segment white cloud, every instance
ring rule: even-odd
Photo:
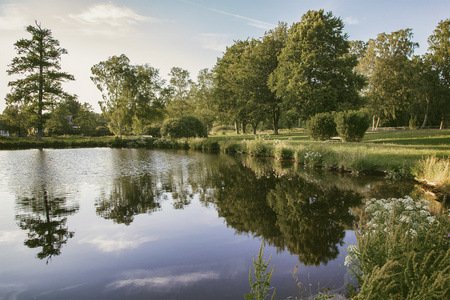
[[[144,288],[148,289],[159,288],[168,288],[178,286],[188,286],[200,281],[205,280],[215,280],[220,278],[219,274],[214,272],[195,272],[181,275],[169,276],[157,276],[151,277],[151,276],[140,278],[135,278],[120,280],[113,282],[107,286],[107,289],[112,290],[116,289],[129,287],[134,288]]]
[[[347,17],[343,19],[344,23],[344,24],[349,25],[356,25],[360,23],[358,18],[352,16],[348,16],[350,17]]]
[[[136,13],[132,10],[126,7],[119,7],[113,4],[98,4],[91,7],[87,10],[77,15],[72,14],[68,15],[73,19],[74,19],[82,23],[91,24],[105,24],[109,26],[117,27],[121,27],[125,24],[135,24],[142,21],[152,21],[155,19],[148,17],[142,16]]]
[[[144,243],[156,240],[155,238],[134,236],[131,236],[123,234],[119,234],[114,237],[110,235],[107,237],[102,236],[90,238],[88,237],[80,242],[93,245],[102,252],[108,253],[112,252],[116,252],[127,249],[134,249]]]
[[[131,9],[126,7],[120,7],[110,3],[108,4],[97,4],[90,7],[86,10],[78,14],[69,14],[69,17],[77,23],[82,26],[82,33],[88,35],[92,35],[113,36],[130,31],[132,26],[142,22],[156,22],[158,19],[140,15],[135,12]]]
[[[16,231],[6,231],[0,232],[0,244],[10,244],[22,239],[23,237],[22,231],[18,230]]]
[[[227,46],[232,42],[231,36],[227,34],[218,34],[206,33],[200,35],[199,40],[200,43],[203,48],[215,51],[223,52],[225,51]]]
[[[23,30],[27,25],[27,20],[25,17],[27,9],[21,5],[13,4],[5,4],[0,7],[0,30]]]

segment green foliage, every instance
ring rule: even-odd
[[[254,270],[252,274],[252,269],[250,266],[249,277],[249,281],[251,288],[250,294],[245,294],[245,299],[253,300],[263,300],[270,295],[270,290],[272,289],[270,286],[270,282],[272,278],[274,270],[274,265],[268,272],[267,270],[270,263],[271,257],[266,261],[264,257],[264,242],[262,242],[259,251],[257,258],[253,257],[253,264]],[[277,289],[273,288],[273,293],[271,299],[273,300]],[[253,281],[252,275],[255,279]]]
[[[153,137],[161,137],[161,126],[157,125],[148,125],[144,127],[143,134],[146,135],[151,135]]]
[[[267,157],[272,156],[273,148],[273,147],[266,142],[262,136],[258,136],[253,140],[251,140],[245,141],[245,151],[249,154],[253,156]]]
[[[37,137],[41,141],[43,132],[45,120],[44,112],[51,107],[58,101],[70,97],[62,88],[62,83],[69,80],[74,80],[74,76],[61,71],[61,54],[67,54],[67,50],[60,47],[59,41],[53,38],[51,30],[41,28],[41,25],[36,22],[36,26],[29,26],[25,29],[32,35],[32,39],[21,39],[14,44],[18,54],[12,61],[7,71],[8,75],[20,75],[24,77],[10,82],[9,81],[8,86],[13,87],[11,93],[7,95],[8,104],[15,103],[19,103],[28,111],[36,117],[36,123],[38,132]]]
[[[364,112],[360,111],[344,111],[336,114],[335,119],[336,125],[336,129],[340,137],[346,142],[360,142],[364,136],[367,130],[370,126],[370,119],[368,115]]]
[[[275,146],[274,153],[274,157],[279,160],[289,160],[294,158],[295,151],[293,147],[289,146],[284,143],[277,143]]]
[[[334,136],[337,136],[336,125],[334,118],[334,114],[330,113],[320,113],[315,115],[309,120],[308,125],[308,135],[314,140],[327,140]]]
[[[348,248],[349,253],[345,259],[345,263],[358,280],[360,287],[359,299],[448,299],[450,295],[450,259],[450,241],[448,237],[450,230],[449,216],[442,213],[432,216],[429,211],[428,202],[424,200],[416,201],[409,197],[402,199],[372,199],[366,203],[365,210],[369,217],[369,222],[360,225],[360,232],[357,232],[357,238],[358,246],[353,245]]]
[[[168,138],[178,138],[201,137],[207,137],[207,130],[205,125],[198,119],[194,117],[190,116],[180,116],[182,117],[166,119],[163,124],[161,128],[161,135]]]
[[[108,136],[112,135],[112,134],[108,127],[104,126],[97,126],[92,134],[92,136]]]
[[[242,142],[239,142],[231,140],[220,141],[220,150],[227,153],[234,153],[242,151],[243,147]]]
[[[283,98],[283,104],[289,108],[295,108],[304,119],[321,112],[339,110],[343,106],[356,104],[359,100],[358,91],[363,85],[364,81],[362,76],[352,70],[357,64],[356,56],[349,54],[350,45],[347,34],[343,33],[344,24],[340,18],[333,16],[332,12],[316,11],[311,10],[304,14],[300,22],[295,23],[290,27],[286,44],[278,57],[279,64],[269,79],[269,85],[279,99]]]
[[[131,65],[130,61],[126,55],[108,57],[108,60],[100,62],[91,68],[92,75],[91,79],[102,93],[103,101],[99,103],[102,111],[109,120],[108,126],[113,133],[118,136],[131,133],[132,129],[136,129],[136,133],[140,134],[144,126],[161,117],[162,111],[162,105],[160,100],[158,94],[162,87],[163,82],[159,76],[159,71],[148,65]]]

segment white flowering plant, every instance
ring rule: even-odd
[[[348,253],[344,263],[357,280],[360,287],[361,298],[368,299],[373,297],[381,299],[443,299],[450,296],[450,288],[448,284],[450,280],[450,227],[449,216],[444,213],[434,215],[430,213],[429,202],[425,200],[416,201],[409,197],[404,198],[373,199],[366,202],[365,211],[368,215],[368,221],[360,224],[356,234],[358,246],[352,245],[348,247]]]

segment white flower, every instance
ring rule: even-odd
[[[400,222],[409,222],[410,220],[410,218],[404,215],[403,215],[400,220]]]
[[[411,234],[412,236],[416,236],[417,234],[417,233],[414,229],[410,229],[407,233]]]
[[[404,209],[412,211],[413,210],[415,209],[410,205],[409,205]]]
[[[427,216],[427,221],[431,224],[435,222],[435,218],[433,216],[429,216],[428,218]]]

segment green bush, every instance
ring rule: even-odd
[[[274,154],[275,158],[279,160],[287,160],[294,159],[294,154],[295,152],[293,148],[284,144],[285,143],[279,143],[275,145]]]
[[[262,157],[268,157],[272,156],[273,149],[272,149],[271,145],[268,145],[262,137],[256,137],[255,140],[249,140],[245,142],[245,151],[249,154],[253,156]]]
[[[337,132],[343,141],[348,142],[357,142],[361,141],[365,133],[370,126],[370,119],[368,115],[364,112],[360,111],[344,111],[336,114],[335,117],[336,128]]]
[[[312,117],[308,123],[307,128],[308,126],[308,135],[314,140],[327,140],[334,136],[337,136],[336,125],[334,118],[334,114],[330,113],[319,113]]]
[[[157,125],[148,125],[146,126],[145,126],[143,131],[144,135],[151,135],[153,137],[161,137],[161,126]]]
[[[168,138],[178,138],[201,137],[207,137],[207,129],[205,125],[198,119],[194,117],[190,116],[183,116],[176,118],[172,118],[165,120],[161,128],[161,136]]]
[[[95,137],[104,136],[108,136],[112,135],[112,134],[108,127],[104,126],[97,126],[94,132],[92,132],[91,136],[97,136]]]

